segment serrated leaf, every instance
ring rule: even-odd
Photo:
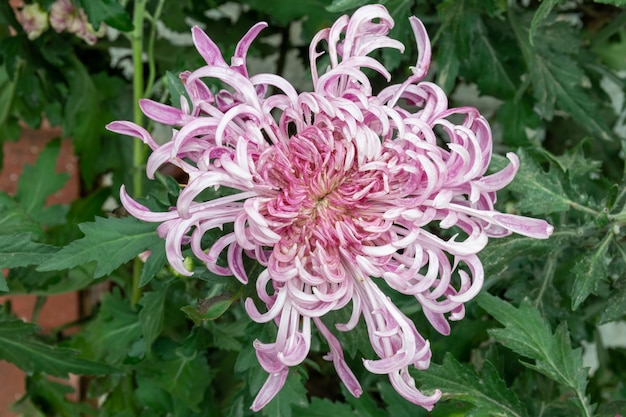
[[[43,235],[43,227],[24,212],[24,210],[20,207],[15,206],[10,208],[4,208],[0,213],[0,235],[7,235],[30,234],[34,236],[39,236]]]
[[[302,382],[301,376],[295,372],[290,372],[283,387],[279,392],[262,410],[262,415],[269,417],[292,417],[294,408],[303,408],[307,406],[308,402],[306,394],[306,389]]]
[[[534,360],[534,364],[521,362],[526,366],[539,372],[574,391],[574,402],[584,416],[591,417],[594,409],[585,393],[587,382],[587,371],[582,362],[582,352],[580,348],[572,349],[566,324],[561,324],[553,335],[549,325],[536,309],[525,302],[518,309],[505,301],[486,293],[481,293],[477,298],[478,304],[505,327],[501,329],[492,329],[488,331],[491,336],[508,348],[521,355]]]
[[[25,166],[18,183],[18,189],[16,193],[16,199],[28,215],[35,217],[41,212],[48,196],[60,190],[65,184],[70,176],[66,173],[56,174],[55,171],[57,159],[61,146],[61,141],[57,138],[48,143],[40,153],[35,164]]]
[[[451,354],[446,353],[442,365],[431,364],[430,368],[419,373],[419,381],[424,384],[421,388],[440,389],[443,393],[443,399],[457,399],[470,403],[475,407],[472,411],[473,415],[486,416],[519,417],[527,416],[526,410],[513,392],[509,390],[493,365],[488,361],[484,362],[482,378],[459,362]]]
[[[173,396],[178,398],[186,403],[188,407],[193,410],[197,410],[204,397],[206,388],[210,385],[210,370],[205,357],[196,351],[188,351],[182,347],[175,350],[176,357],[171,360],[165,359],[159,362],[160,374],[158,380],[159,385]]]
[[[417,405],[409,402],[402,398],[389,383],[378,383],[377,386],[379,392],[386,405],[386,416],[403,417],[425,417],[429,415],[428,411]]]
[[[605,238],[597,247],[590,251],[585,251],[576,261],[572,270],[574,277],[574,281],[571,293],[572,301],[572,309],[575,310],[584,302],[591,293],[595,293],[598,283],[607,278],[607,261],[606,257],[608,247],[613,235],[609,233]]]
[[[537,29],[550,13],[555,6],[563,2],[565,0],[543,0],[534,15],[529,29],[529,40],[530,44],[534,46],[535,36]]]
[[[517,147],[526,145],[530,142],[536,142],[539,136],[540,120],[538,116],[533,110],[531,100],[524,97],[517,100],[513,99],[507,101],[498,108],[497,113],[497,119],[502,127],[503,133],[503,141],[507,144],[513,147]]]
[[[554,241],[562,237],[556,231],[549,240],[542,240],[530,238],[518,235],[512,235],[504,238],[492,240],[480,253],[479,256],[483,264],[486,277],[500,274],[506,270],[513,259],[524,256],[535,256],[549,252],[550,249],[558,244]]]
[[[143,251],[152,249],[154,245],[162,243],[156,232],[156,224],[143,222],[131,217],[117,218],[96,218],[95,222],[79,224],[79,228],[86,236],[74,241],[38,267],[39,271],[63,270],[94,261],[98,262],[93,277],[98,278],[110,274],[113,270],[132,259]]]
[[[9,268],[22,267],[39,264],[52,257],[59,249],[55,246],[39,243],[32,241],[31,234],[22,234],[18,235],[0,235],[0,268]]]
[[[529,213],[533,215],[539,215],[569,210],[571,202],[566,195],[558,175],[554,169],[550,169],[547,173],[521,149],[516,152],[520,160],[520,167],[513,181],[506,187],[512,191],[521,195],[516,205],[520,211]],[[497,170],[504,168],[509,162],[506,158],[495,154],[492,159],[492,167]]]
[[[207,325],[213,338],[212,345],[221,350],[228,350],[237,352],[242,349],[242,345],[241,341],[245,335],[245,330],[249,323],[250,322],[243,318],[236,321],[229,323],[224,322],[223,320],[211,322]]]
[[[26,383],[27,391],[24,397],[11,407],[11,411],[17,415],[33,417],[43,417],[51,415],[50,405],[54,403],[54,415],[68,417],[77,417],[90,416],[96,414],[96,410],[91,407],[85,402],[77,402],[72,400],[68,394],[74,393],[74,389],[68,384],[55,381],[44,375],[38,374],[27,377]]]
[[[487,2],[480,2],[473,0],[448,0],[441,3],[437,8],[442,24],[436,37],[441,43],[437,57],[437,63],[440,68],[437,83],[446,91],[450,91],[460,71],[466,72],[472,81],[476,82],[481,93],[501,97],[513,96],[517,88],[511,78],[500,53],[498,53],[483,20],[483,14],[487,11],[493,11],[493,6]]]
[[[30,336],[36,332],[37,326],[32,323],[27,323],[20,320],[0,321],[0,358],[12,363],[27,373],[44,372],[50,375],[60,377],[67,377],[68,373],[91,375],[100,375],[114,373],[115,369],[107,365],[77,357],[75,350],[50,346],[30,339]]]
[[[360,397],[354,397],[342,383],[341,389],[344,397],[349,404],[353,407],[355,417],[387,417],[389,414],[383,409],[379,408],[378,404],[367,391],[363,392]]]
[[[85,11],[92,26],[97,30],[102,22],[104,22],[113,27],[123,32],[128,32],[133,30],[133,24],[128,14],[117,0],[100,0],[96,1],[90,0],[79,0],[80,4]]]
[[[354,417],[354,412],[351,406],[344,403],[334,402],[328,399],[313,398],[309,406],[305,408],[301,407],[295,407],[294,410],[295,414],[299,417],[326,417],[330,416],[337,417]]]
[[[132,310],[127,300],[122,299],[117,292],[108,293],[103,297],[99,311],[95,318],[85,327],[84,333],[79,336],[92,350],[89,356],[99,360],[105,359],[109,363],[116,365],[121,364],[133,344],[142,337],[142,331],[137,312]]]
[[[139,303],[142,307],[138,316],[147,350],[150,351],[153,342],[157,339],[163,328],[165,316],[164,308],[168,286],[163,286],[157,291],[148,292],[144,293]]]
[[[544,119],[552,120],[556,106],[568,113],[575,122],[592,134],[609,141],[612,137],[611,130],[602,119],[601,115],[597,108],[600,103],[596,103],[586,91],[586,86],[590,84],[585,74],[575,60],[579,39],[571,34],[571,28],[565,24],[557,22],[549,27],[542,26],[540,32],[536,35],[541,37],[541,42],[533,46],[529,40],[529,30],[518,17],[510,12],[509,19],[523,54],[533,86],[533,94],[537,102],[536,108]],[[570,47],[569,53],[561,51],[565,47]]]
[[[603,311],[600,319],[599,324],[603,324],[623,318],[626,314],[626,279],[621,276],[619,280],[616,284],[613,292],[606,302],[606,306]]]

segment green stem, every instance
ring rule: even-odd
[[[590,208],[586,206],[576,203],[570,200],[569,199],[568,203],[572,209],[584,212],[590,214],[594,216],[598,216],[602,213],[601,212]]]
[[[539,306],[542,302],[542,299],[548,286],[552,281],[556,270],[558,255],[561,249],[557,249],[549,254],[543,272],[543,281],[538,295],[534,303],[534,308],[539,308]]]
[[[133,76],[133,89],[134,115],[133,119],[136,124],[141,126],[143,123],[143,115],[138,101],[143,98],[144,90],[143,61],[143,27],[145,12],[146,0],[135,0],[134,4],[133,19],[134,29],[131,36],[132,51],[134,71]],[[143,171],[146,155],[145,145],[138,139],[136,139],[133,148],[133,192],[134,196],[142,196]],[[142,262],[137,258],[134,259],[132,272],[133,276],[132,287],[131,305],[134,307],[141,297],[141,291],[139,285],[142,267]]]
[[[143,115],[139,106],[139,100],[143,97],[144,83],[142,54],[143,56],[143,23],[145,11],[145,0],[136,0],[134,6],[134,13],[133,18],[134,30],[131,36],[133,63],[134,70],[133,77],[133,99],[134,105],[133,110],[134,114],[133,119],[136,124],[143,125]],[[141,170],[145,160],[145,145],[138,139],[134,142],[133,157],[133,192],[135,196],[140,196],[142,192],[142,188],[143,176]]]
[[[148,41],[147,53],[148,55],[148,69],[149,67],[148,78],[144,92],[144,96],[149,96],[151,91],[154,86],[156,75],[156,69],[154,55],[154,46],[156,37],[157,27],[157,23],[159,19],[163,9],[164,4],[164,0],[159,0],[158,4],[152,17],[151,18],[151,26]]]

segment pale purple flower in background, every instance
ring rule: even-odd
[[[431,59],[430,43],[423,24],[414,16],[409,19],[417,41],[418,59],[407,80],[374,93],[364,69],[374,70],[390,81],[388,70],[368,53],[381,48],[405,49],[401,43],[386,36],[394,23],[384,6],[369,5],[337,20],[332,27],[317,33],[309,48],[314,91],[298,93],[289,82],[275,74],[250,75],[246,66],[247,49],[266,24],[258,23],[241,39],[229,66],[212,40],[196,26],[192,31],[195,45],[208,65],[180,75],[191,101],[181,97],[181,110],[148,100],[139,102],[143,111],[150,119],[175,127],[171,141],[159,146],[145,129],[130,122],[118,121],[107,125],[111,131],[140,138],[153,149],[146,169],[150,179],[161,165],[169,161],[190,175],[176,205],[167,212],[152,212],[121,191],[121,201],[130,214],[142,220],[161,223],[157,231],[165,239],[168,261],[180,274],[190,275],[183,262],[182,248],[187,245],[210,271],[248,282],[243,260],[244,254],[267,268],[253,280],[259,299],[266,305],[262,312],[250,298],[244,303],[249,316],[257,322],[275,321],[279,329],[275,342],[255,341],[256,356],[269,375],[251,408],[261,410],[283,387],[290,367],[300,364],[309,353],[312,325],[327,340],[330,350],[327,357],[350,392],[357,397],[363,390],[344,359],[341,343],[321,319],[330,311],[346,308],[352,310],[348,323],[335,324],[336,331],[351,331],[363,316],[376,357],[364,360],[364,367],[376,374],[387,374],[396,391],[409,401],[431,410],[442,392],[421,393],[408,369],[428,369],[431,355],[429,343],[379,286],[383,281],[395,291],[415,297],[433,328],[445,335],[450,333],[449,321],[464,318],[464,304],[478,294],[485,276],[478,255],[490,238],[516,233],[544,240],[553,230],[547,222],[495,211],[496,192],[512,181],[520,163],[515,153],[506,154],[511,163],[500,172],[485,176],[492,152],[491,130],[486,120],[472,107],[449,108],[446,94],[435,84],[424,81]],[[223,235],[209,247],[202,247],[204,233],[231,223],[235,231]],[[200,192],[224,186],[237,192],[208,201],[199,201]],[[226,88],[213,95],[202,79],[218,79]],[[325,55],[329,66],[319,74],[318,59]],[[228,266],[221,266],[216,260],[225,251]]]
[[[88,18],[83,9],[76,9],[69,0],[57,0],[50,6],[50,24],[57,33],[66,32],[71,33],[82,39],[89,45],[93,45],[97,42],[98,38],[104,36],[106,29],[104,24],[101,24],[97,32],[88,21]]]
[[[26,33],[29,40],[35,40],[49,27],[48,18],[48,13],[44,10],[41,7],[38,3],[32,3],[24,6],[16,11],[16,18],[23,28]]]

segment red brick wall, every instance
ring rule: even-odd
[[[0,190],[12,194],[17,190],[17,182],[24,165],[34,163],[39,153],[48,141],[61,135],[60,129],[50,128],[45,128],[38,131],[26,129],[18,143],[5,142],[3,148],[4,154],[2,171],[0,173]],[[40,314],[38,323],[45,332],[59,325],[76,320],[80,314],[78,293],[69,293],[60,295],[49,297]],[[70,174],[70,178],[65,187],[48,199],[48,204],[61,203],[69,203],[78,197],[80,185],[77,170],[77,161],[73,154],[70,140],[64,140],[57,163],[57,172],[66,172]],[[24,391],[24,374],[14,366],[4,361],[0,361],[0,417],[12,417],[16,415],[8,411],[10,404],[20,398]],[[13,310],[19,317],[25,320],[30,320],[36,298],[32,296],[19,295],[10,297]],[[0,297],[0,304],[7,302],[7,297]],[[75,387],[78,381],[73,381]]]

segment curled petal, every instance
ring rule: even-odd
[[[259,392],[250,408],[254,411],[259,411],[272,400],[285,384],[289,371],[289,367],[284,367],[281,371],[270,374]]]
[[[192,29],[192,38],[197,50],[204,59],[208,65],[214,66],[227,67],[227,65],[223,58],[218,46],[210,39],[202,29],[195,25]]]
[[[131,122],[121,121],[117,121],[107,124],[106,127],[107,129],[113,132],[138,138],[140,139],[152,149],[156,150],[159,146],[154,140],[150,134],[143,128]]]

